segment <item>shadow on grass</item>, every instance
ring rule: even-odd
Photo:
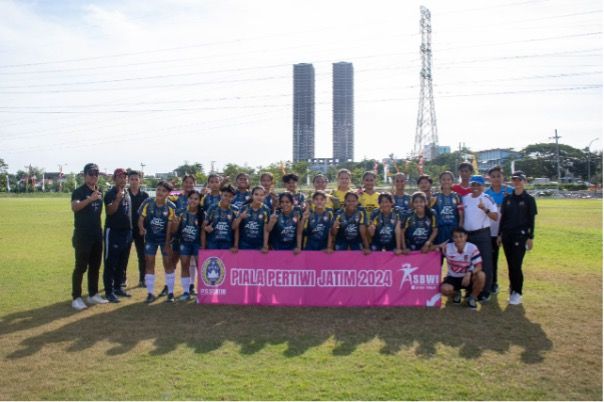
[[[477,312],[462,307],[450,305],[443,309],[393,308],[314,308],[218,306],[157,302],[147,306],[141,302],[121,305],[94,306],[95,313],[65,325],[25,339],[21,343],[21,348],[8,355],[11,360],[34,355],[51,343],[70,342],[67,352],[75,352],[87,349],[100,342],[110,342],[117,345],[107,351],[108,355],[120,355],[130,351],[143,341],[152,341],[155,347],[150,354],[157,355],[167,354],[184,344],[199,353],[207,353],[218,349],[226,342],[236,343],[243,355],[254,354],[268,345],[286,344],[285,357],[297,356],[329,340],[334,340],[336,345],[331,353],[336,356],[350,355],[361,344],[377,339],[385,343],[380,353],[395,354],[402,349],[413,348],[418,356],[429,358],[435,355],[438,344],[459,348],[459,356],[468,359],[479,358],[486,350],[505,354],[513,345],[522,348],[522,360],[526,363],[537,363],[543,360],[543,353],[552,348],[552,344],[539,324],[529,322],[522,306],[510,306],[503,311],[495,301],[485,305]],[[66,301],[42,308],[7,315],[0,319],[0,336],[44,326],[51,322],[74,314]]]

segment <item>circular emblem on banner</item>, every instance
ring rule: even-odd
[[[202,266],[202,280],[206,286],[219,286],[223,284],[226,274],[226,269],[224,264],[220,258],[216,257],[208,257],[204,262]]]

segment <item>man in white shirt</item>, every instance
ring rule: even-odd
[[[484,289],[480,295],[478,301],[485,302],[490,299],[490,291],[492,284],[493,267],[491,255],[493,253],[490,234],[491,221],[497,220],[498,216],[498,208],[496,204],[489,195],[484,193],[484,186],[485,182],[483,177],[478,175],[473,175],[470,180],[472,192],[468,195],[464,196],[462,200],[464,208],[464,228],[468,233],[468,241],[476,245],[483,259],[483,271],[485,274],[485,282]]]

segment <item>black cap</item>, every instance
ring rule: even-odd
[[[94,163],[90,163],[86,164],[83,171],[84,171],[84,174],[86,174],[91,171],[99,171],[98,165]]]
[[[525,181],[526,181],[526,176],[524,172],[519,170],[514,172],[513,173],[511,177],[513,179],[519,179]]]

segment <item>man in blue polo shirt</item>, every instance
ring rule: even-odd
[[[504,184],[504,176],[502,168],[498,166],[495,166],[488,171],[488,174],[491,186],[484,192],[491,197],[496,204],[500,213],[505,194],[510,194],[514,191],[512,187]],[[501,214],[499,214],[498,219],[491,222],[491,240],[493,252],[492,254],[493,274],[491,289],[491,293],[497,294],[499,292],[498,277],[498,267],[499,249],[500,247],[497,241]]]

